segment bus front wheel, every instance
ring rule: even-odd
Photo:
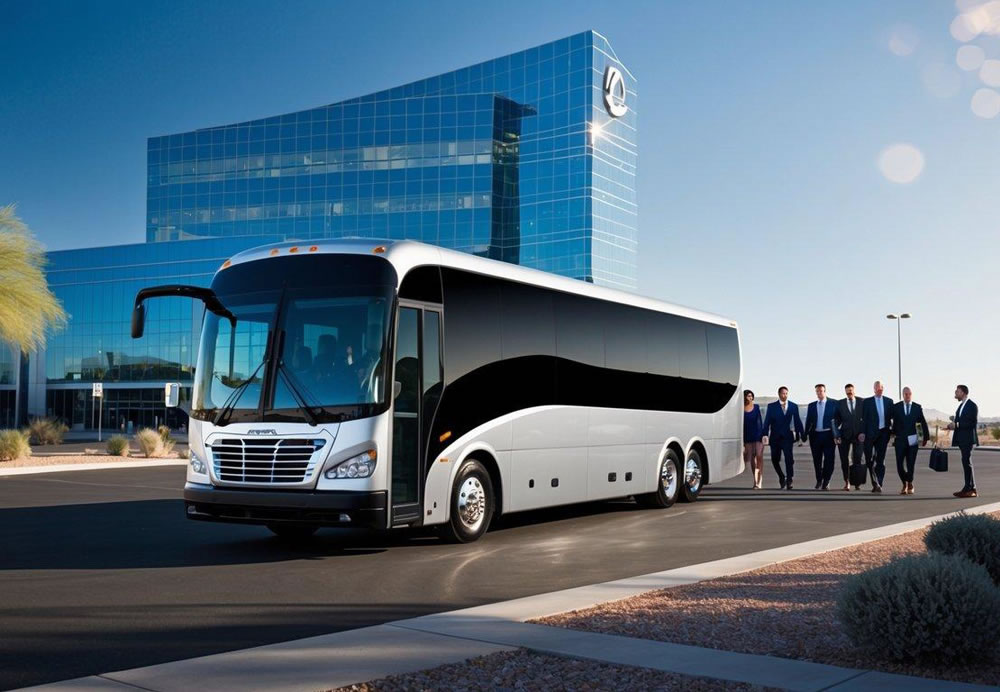
[[[704,461],[697,450],[691,450],[688,453],[684,468],[680,499],[685,502],[693,502],[697,500],[703,485],[704,475]]]
[[[450,519],[444,528],[444,539],[450,542],[467,543],[479,539],[487,530],[495,510],[495,498],[489,473],[481,463],[474,459],[467,459],[462,465],[455,479],[451,495]]]
[[[661,463],[658,476],[658,483],[656,491],[636,497],[637,502],[642,506],[650,508],[666,508],[672,506],[678,498],[681,483],[679,458],[673,450],[668,450]]]

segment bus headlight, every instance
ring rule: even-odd
[[[208,472],[205,463],[197,457],[193,451],[189,451],[190,467],[193,472],[197,474],[204,475]]]
[[[370,449],[363,453],[345,460],[326,470],[324,474],[327,479],[362,478],[371,476],[375,469],[377,457],[377,453],[375,449]]]

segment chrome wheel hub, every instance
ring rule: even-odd
[[[460,519],[465,526],[474,531],[479,529],[484,520],[486,512],[486,499],[484,489],[479,479],[475,477],[470,477],[465,480],[459,490],[458,503],[458,511]]]
[[[678,476],[675,462],[670,458],[665,458],[661,466],[660,480],[664,495],[668,498],[673,498],[677,492],[678,480]]]
[[[689,490],[696,493],[700,488],[702,477],[702,473],[700,464],[698,460],[692,457],[687,459],[685,466],[685,482]]]

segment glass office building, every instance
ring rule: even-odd
[[[146,244],[50,252],[49,282],[71,317],[66,330],[50,338],[45,351],[25,359],[0,352],[0,419],[42,415],[58,416],[76,429],[93,429],[97,419],[90,384],[104,382],[103,428],[184,423],[184,413],[163,408],[163,384],[181,382],[182,404],[189,397],[201,320],[201,306],[181,298],[150,302],[145,338],[133,342],[128,335],[133,296],[141,287],[165,283],[207,284],[223,260],[243,249],[272,242],[347,237],[418,240],[618,288],[635,289],[637,242],[637,83],[604,37],[587,31],[521,52],[387,90],[299,112],[148,139]]]
[[[283,115],[148,139],[147,242],[163,242],[188,238],[281,235],[303,239],[362,237],[419,240],[619,288],[636,288],[636,133],[637,103],[635,82],[604,37],[588,32],[427,79],[334,104]],[[614,97],[626,110],[616,115],[605,101],[607,68],[611,67],[622,81]]]

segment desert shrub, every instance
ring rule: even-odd
[[[9,461],[24,457],[30,456],[31,450],[27,436],[22,431],[10,429],[11,430],[0,430],[0,461]]]
[[[995,426],[991,428],[991,432],[992,436],[995,440],[1000,440],[1000,426]]]
[[[149,428],[142,428],[136,433],[134,438],[144,456],[148,458],[162,455],[163,443],[162,439],[157,431]]]
[[[114,435],[107,440],[107,453],[114,456],[128,456],[128,450],[129,444],[127,438],[121,435]]]
[[[985,567],[994,581],[1000,585],[1000,520],[986,514],[970,515],[963,512],[931,524],[925,538],[925,544],[930,551],[946,554],[963,556],[972,562]]]
[[[173,451],[175,445],[175,441],[168,438],[167,440],[163,440],[162,443],[161,453],[158,455],[165,457],[169,456]]]
[[[897,661],[914,660],[945,664],[993,651],[1000,640],[1000,593],[984,568],[960,556],[937,553],[929,553],[900,558],[880,567],[850,577],[839,595],[836,611],[838,618],[855,645]]]
[[[158,425],[157,431],[159,435],[164,443],[168,442],[170,439],[170,429],[165,425]]]
[[[29,438],[30,443],[45,445],[52,444],[61,444],[68,427],[60,421],[46,418],[34,418],[28,426]]]

